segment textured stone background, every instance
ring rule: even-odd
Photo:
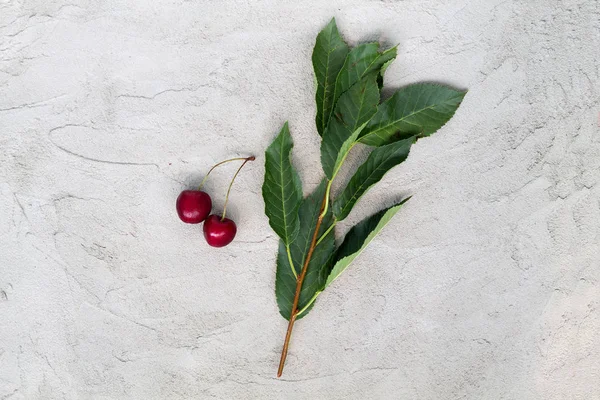
[[[600,399],[600,134],[600,5],[596,0],[382,1],[100,1],[0,0],[0,399]],[[210,165],[226,157],[261,153],[287,118],[296,142],[294,157],[308,194],[320,178],[310,55],[316,33],[334,15],[349,44],[378,39],[387,45],[400,44],[398,60],[387,70],[388,89],[423,80],[441,81],[470,90],[454,119],[433,137],[419,141],[406,161],[364,198],[340,231],[400,197],[413,193],[413,199],[343,277],[321,297],[311,314],[297,324],[283,380],[274,379],[286,323],[278,314],[273,293],[276,240],[268,226],[260,193],[263,171],[262,158],[243,171],[232,195],[231,212],[240,229],[232,246],[217,251],[204,245],[200,227],[179,223],[173,206],[179,190],[197,183]],[[208,185],[219,210],[234,166],[218,171]],[[356,166],[364,154],[356,154],[349,164]]]

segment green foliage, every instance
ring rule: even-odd
[[[302,200],[302,188],[300,179],[291,162],[291,152],[293,144],[287,121],[278,135],[266,151],[265,158],[265,178],[262,190],[265,207],[265,212],[272,228],[279,236],[285,245],[289,245],[295,238],[298,232],[298,209]]]
[[[329,273],[324,287],[329,286],[349,265],[366,247],[399,210],[408,199],[407,199],[387,209],[381,211],[362,221],[353,227],[348,233],[336,253],[332,269]]]
[[[317,83],[316,98],[317,111],[316,118],[317,132],[322,135],[328,123],[330,114],[334,104],[334,94],[336,79],[346,59],[349,49],[345,42],[342,39],[339,33],[334,19],[332,19],[328,25],[318,34],[312,57],[313,66]]]
[[[316,96],[316,119],[317,131],[321,136],[321,161],[325,178],[312,194],[303,200],[301,182],[290,161],[292,142],[287,123],[267,150],[263,191],[266,212],[271,226],[280,238],[279,250],[277,255],[276,296],[281,315],[287,319],[304,317],[312,307],[317,296],[336,279],[367,246],[400,209],[406,200],[373,215],[354,226],[337,249],[335,245],[335,224],[348,216],[361,197],[391,169],[405,160],[417,139],[431,135],[440,128],[454,115],[466,92],[435,84],[420,83],[407,86],[395,92],[391,98],[379,104],[384,72],[397,55],[397,47],[380,52],[379,43],[365,43],[349,49],[339,33],[334,19],[317,36],[312,58],[317,83]],[[374,146],[365,162],[357,169],[337,198],[332,199],[331,186],[349,153],[358,144]],[[298,306],[293,308],[294,298],[298,294]],[[301,279],[306,264],[305,278]],[[298,281],[301,291],[297,293]]]
[[[360,134],[359,142],[373,146],[380,146],[398,140],[417,135],[421,137],[429,136],[443,126],[454,114],[466,93],[436,84],[421,83],[408,86],[398,91],[390,98],[380,105],[377,112]]]
[[[395,47],[380,53],[379,51],[379,43],[366,43],[358,46],[350,51],[340,72],[336,80],[334,100],[336,100],[353,85],[371,73],[377,74],[381,70],[382,66],[395,58],[397,54],[397,48]]]
[[[280,312],[284,318],[289,319],[291,315],[291,309],[295,293],[297,280],[296,276],[300,274],[308,253],[321,207],[322,200],[325,194],[327,182],[323,181],[312,194],[303,201],[299,209],[300,226],[298,235],[290,247],[291,259],[294,266],[291,266],[284,243],[280,242],[279,251],[277,259],[276,288],[276,295]],[[328,262],[335,250],[335,246],[333,233],[331,230],[315,248],[309,263],[307,271],[302,287],[298,305],[298,310],[307,306],[317,291],[322,288],[327,277]],[[324,217],[319,232],[319,236],[324,234],[325,229],[331,224],[332,219],[331,210]]]
[[[336,105],[334,114],[323,136],[321,147],[321,160],[325,174],[331,180],[339,169],[350,149],[355,143],[362,129],[377,111],[377,105],[379,101],[379,92],[376,80],[376,74],[372,73],[357,82],[341,95]]]
[[[411,147],[416,138],[412,137],[385,145],[377,148],[372,151],[365,162],[360,166],[352,177],[342,193],[338,196],[333,204],[335,218],[339,221],[346,218],[356,203],[369,188],[381,180],[382,178],[390,169],[404,161],[408,155]]]

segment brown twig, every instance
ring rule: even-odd
[[[308,266],[317,243],[318,234],[323,218],[323,212],[326,204],[327,194],[326,194],[323,199],[320,209],[319,214],[309,249],[301,273],[297,279],[297,284],[293,303],[291,312],[291,316],[289,321],[285,339],[278,370],[277,377],[281,377],[285,363],[292,331],[296,319],[298,314],[298,304],[303,282],[307,272]]]

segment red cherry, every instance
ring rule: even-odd
[[[179,218],[185,223],[196,224],[205,220],[210,213],[212,206],[212,202],[210,196],[205,192],[197,190],[184,190],[178,197],[176,203],[176,207]]]
[[[237,231],[236,224],[231,219],[225,218],[222,221],[220,216],[214,214],[211,215],[205,220],[203,228],[204,236],[208,244],[213,247],[222,247],[227,245],[233,241]]]

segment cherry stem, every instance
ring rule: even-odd
[[[254,155],[253,157],[245,158],[241,157],[228,159],[220,162],[212,166],[202,181],[198,189],[199,190],[202,188],[210,173],[217,167],[223,164],[234,161],[248,160],[250,158],[254,159]]]
[[[234,182],[237,176],[241,170],[248,161],[255,161],[255,156],[251,156],[247,158],[242,158],[244,161],[240,167],[238,169],[234,175],[229,185],[225,200],[222,217],[221,216],[221,221],[225,220],[226,210],[227,206],[231,189]]]

